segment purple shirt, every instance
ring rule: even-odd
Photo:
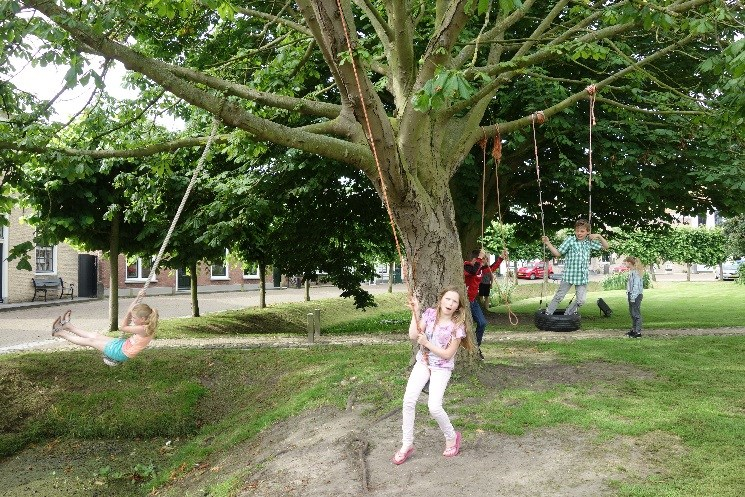
[[[451,322],[445,325],[436,325],[436,310],[433,308],[427,308],[423,313],[421,318],[425,326],[425,334],[428,340],[433,343],[444,349],[450,344],[453,337],[462,339],[466,336],[465,329],[463,325],[456,327],[455,323]],[[429,368],[453,370],[455,363],[455,355],[451,358],[446,360],[437,355],[433,352],[429,350],[428,357]],[[417,361],[424,362],[421,347],[416,358]]]

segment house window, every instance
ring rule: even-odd
[[[147,279],[152,268],[152,261],[149,259],[136,258],[138,259],[133,260],[127,264],[126,277],[126,281],[142,281]]]
[[[259,278],[259,269],[257,263],[249,263],[244,265],[243,272],[243,279],[254,278]]]
[[[228,268],[227,261],[223,261],[223,264],[215,264],[211,265],[211,279],[216,280],[225,280],[229,279],[228,276]]]
[[[36,263],[36,273],[54,273],[55,271],[54,257],[55,251],[53,246],[37,246],[35,255]]]

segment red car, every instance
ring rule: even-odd
[[[517,277],[520,278],[533,280],[539,278],[544,278],[544,262],[538,261],[539,262],[530,263],[525,266],[519,268],[517,272]],[[548,271],[549,277],[554,273],[553,268],[550,262],[548,266]]]
[[[621,265],[614,266],[612,269],[612,273],[616,274],[628,271],[629,269],[625,264],[621,264]]]

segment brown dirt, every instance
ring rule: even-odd
[[[426,407],[418,412],[415,436],[416,453],[402,466],[393,465],[390,459],[400,443],[400,413],[398,409],[377,418],[371,416],[365,407],[351,403],[345,411],[328,408],[318,409],[272,426],[256,439],[236,447],[221,459],[194,471],[161,494],[171,496],[207,495],[205,489],[220,482],[228,474],[239,474],[242,487],[237,497],[315,497],[368,495],[378,497],[398,495],[528,497],[598,497],[615,495],[615,485],[621,481],[639,481],[654,473],[660,473],[666,462],[683,454],[680,444],[669,434],[655,433],[635,438],[623,437],[603,441],[594,432],[562,427],[535,430],[519,436],[477,431],[465,432],[461,455],[453,458],[442,457],[444,442],[440,431],[426,413]],[[560,364],[549,354],[529,350],[508,348],[502,351],[511,365],[494,364],[492,356],[479,375],[480,381],[495,392],[505,387],[542,386],[591,382],[599,388],[609,386],[626,376],[651,377],[651,373],[628,366],[597,362],[575,366]],[[419,400],[426,406],[426,393]]]

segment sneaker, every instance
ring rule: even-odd
[[[484,356],[479,346],[478,350],[479,358],[482,360],[484,360]]]
[[[423,393],[428,394],[429,394],[429,383],[430,385],[429,379],[426,384],[424,386],[422,390]]]
[[[625,336],[632,337],[632,339],[635,332],[633,330],[630,330],[624,334],[627,335]]]
[[[639,338],[643,335],[641,333],[637,332],[636,332],[632,330],[625,334],[629,337],[632,338]]]

